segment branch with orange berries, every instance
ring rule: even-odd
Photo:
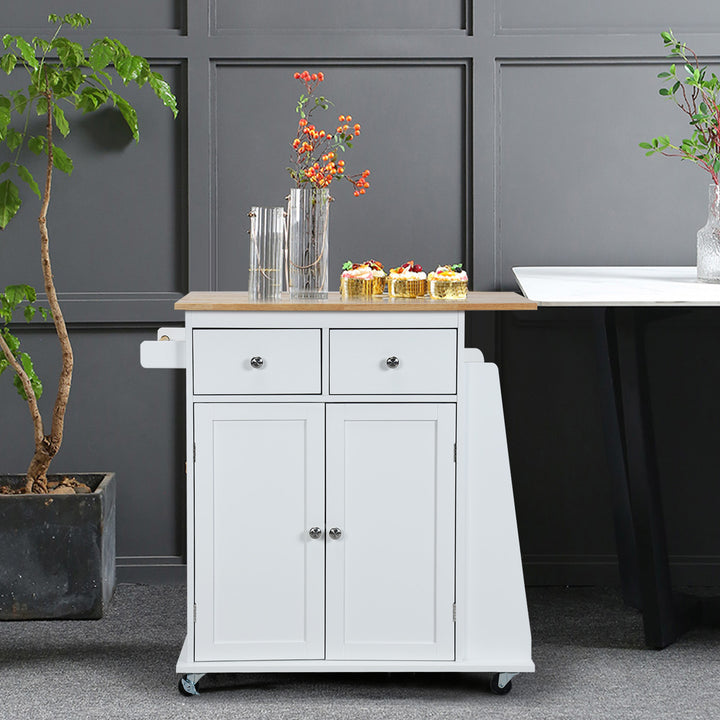
[[[316,89],[325,78],[323,72],[311,73],[305,71],[295,73],[293,77],[303,83],[305,90],[298,100],[296,111],[300,116],[296,135],[291,144],[293,151],[291,158],[292,167],[286,168],[299,187],[307,183],[318,188],[327,188],[335,178],[348,180],[354,187],[354,196],[364,195],[370,184],[367,179],[371,172],[367,169],[358,174],[348,174],[345,161],[338,159],[337,153],[353,147],[353,140],[361,134],[361,127],[359,123],[352,124],[353,120],[351,115],[338,115],[338,124],[334,132],[321,129],[311,122],[313,113],[319,109],[326,110],[334,104],[323,95],[314,95]]]

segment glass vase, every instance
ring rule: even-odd
[[[698,281],[720,283],[720,187],[713,182],[709,187],[709,196],[708,217],[706,225],[697,232],[697,271]]]
[[[277,301],[281,299],[283,268],[283,251],[285,239],[285,224],[284,209],[280,207],[260,207],[254,206],[249,214],[250,220],[250,252],[248,294],[250,301]]]
[[[288,288],[291,299],[328,299],[328,234],[330,197],[328,189],[306,185],[300,188],[293,188],[288,198],[287,224],[287,235],[288,253],[287,258]]]

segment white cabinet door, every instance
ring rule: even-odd
[[[324,409],[322,404],[233,404],[195,404],[195,601],[198,607],[195,628],[195,660],[323,659],[324,653],[324,533],[315,540],[307,532],[313,527],[324,528]]]
[[[328,404],[326,413],[327,441],[326,580],[327,586],[326,659],[423,660],[454,660],[454,596],[455,404]],[[332,528],[338,528],[342,534],[334,540]]]

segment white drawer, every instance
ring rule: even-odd
[[[341,330],[330,330],[330,394],[455,394],[457,388],[456,375],[457,331],[453,329],[427,329]]]
[[[321,392],[321,331],[317,329],[195,329],[193,337],[193,372],[194,394],[199,395],[254,394],[316,394]]]

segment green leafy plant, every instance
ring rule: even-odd
[[[658,74],[665,86],[659,89],[659,94],[674,102],[687,116],[693,131],[691,138],[683,139],[679,145],[673,144],[667,136],[660,136],[639,145],[649,156],[658,153],[667,157],[678,157],[695,163],[708,172],[716,185],[720,185],[720,81],[714,73],[710,73],[705,65],[701,67],[696,53],[675,38],[673,32],[669,30],[660,34],[665,47],[676,61],[670,65],[669,69]]]
[[[20,209],[22,204],[18,187],[12,177],[12,170],[40,200],[39,226],[41,267],[49,309],[38,308],[43,318],[51,317],[58,337],[62,361],[51,424],[46,428],[37,404],[43,388],[29,355],[21,350],[20,340],[9,329],[16,311],[30,322],[36,314],[36,290],[27,285],[9,285],[0,295],[0,375],[9,368],[15,373],[14,384],[21,397],[27,402],[34,426],[34,453],[26,474],[25,492],[47,492],[47,470],[62,443],[65,417],[73,371],[73,352],[54,283],[47,223],[54,168],[70,176],[74,162],[56,141],[56,129],[64,138],[71,132],[66,110],[92,113],[108,105],[113,106],[120,112],[135,140],[139,140],[138,118],[134,107],[112,87],[112,69],[124,84],[148,85],[161,101],[177,116],[176,98],[162,75],[151,70],[148,60],[134,54],[118,40],[106,37],[94,40],[87,49],[63,35],[64,29],[84,29],[92,21],[79,13],[60,16],[51,13],[47,21],[57,26],[50,40],[34,36],[30,41],[20,36],[5,34],[2,40],[5,52],[0,57],[0,68],[10,76],[18,74],[26,78],[21,88],[0,96],[0,148],[7,153],[0,166],[0,229],[4,230]],[[26,165],[20,162],[26,151],[45,157],[45,175],[42,189]],[[35,114],[45,119],[45,133],[30,135],[30,118]]]

